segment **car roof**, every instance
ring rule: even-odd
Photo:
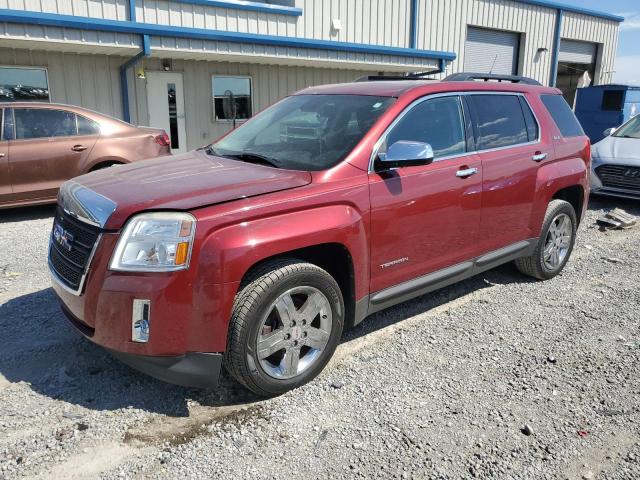
[[[123,128],[132,127],[132,125],[121,120],[103,113],[82,107],[60,103],[40,102],[27,102],[0,102],[0,108],[32,108],[55,109],[62,109],[85,116],[101,123],[109,123],[116,124]]]
[[[439,93],[451,91],[485,91],[508,92],[518,92],[522,93],[533,92],[555,94],[561,94],[560,90],[555,88],[508,82],[456,81],[419,80],[394,80],[392,81],[366,81],[338,84],[323,85],[306,88],[296,93],[296,95],[325,95],[329,94],[340,95],[364,95],[394,97],[399,97],[405,94],[411,94],[422,95],[430,93]]]

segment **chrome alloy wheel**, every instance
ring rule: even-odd
[[[562,264],[566,257],[571,245],[573,230],[573,226],[570,218],[566,213],[561,213],[552,220],[545,241],[545,245],[543,253],[543,259],[545,267],[550,270],[554,270]]]
[[[318,361],[329,340],[332,327],[332,312],[330,302],[320,290],[310,286],[301,286],[286,291],[272,304],[262,321],[257,338],[257,356],[263,370],[270,376],[277,379],[288,379],[296,376],[308,369]]]

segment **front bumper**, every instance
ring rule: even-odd
[[[601,177],[597,174],[597,169],[602,166],[609,165],[620,167],[637,168],[637,165],[630,165],[622,161],[615,161],[594,157],[592,161],[590,181],[591,193],[595,195],[599,195],[608,196],[631,199],[640,199],[640,190],[636,188],[625,188],[624,184],[613,186],[603,184]]]
[[[222,364],[222,353],[189,352],[179,355],[171,355],[157,356],[143,355],[107,349],[110,353],[122,362],[139,371],[155,378],[169,383],[188,387],[207,388],[217,388]],[[61,301],[61,308],[70,322],[81,334],[90,339],[94,336],[95,330],[74,316]]]

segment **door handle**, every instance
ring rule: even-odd
[[[4,158],[5,157],[5,153],[0,153],[0,158]]]
[[[88,148],[82,145],[75,145],[70,149],[77,152],[81,152],[87,149]]]
[[[459,170],[456,172],[456,176],[460,178],[464,178],[469,177],[477,173],[478,173],[478,168],[466,168],[468,169],[463,169]]]
[[[536,152],[532,157],[532,160],[536,162],[539,162],[545,160],[547,157],[547,153],[540,152]]]

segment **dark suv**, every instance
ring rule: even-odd
[[[222,365],[240,382],[260,395],[276,395],[308,382],[320,373],[337,347],[344,327],[357,324],[372,313],[511,261],[524,273],[543,280],[556,276],[568,261],[589,194],[590,144],[559,91],[520,77],[501,79],[513,82],[477,82],[474,75],[459,75],[444,81],[373,81],[309,88],[278,102],[212,145],[176,157],[149,161],[80,177],[63,185],[51,238],[49,261],[54,288],[69,319],[84,335],[134,367],[163,380],[190,386],[216,386]]]

